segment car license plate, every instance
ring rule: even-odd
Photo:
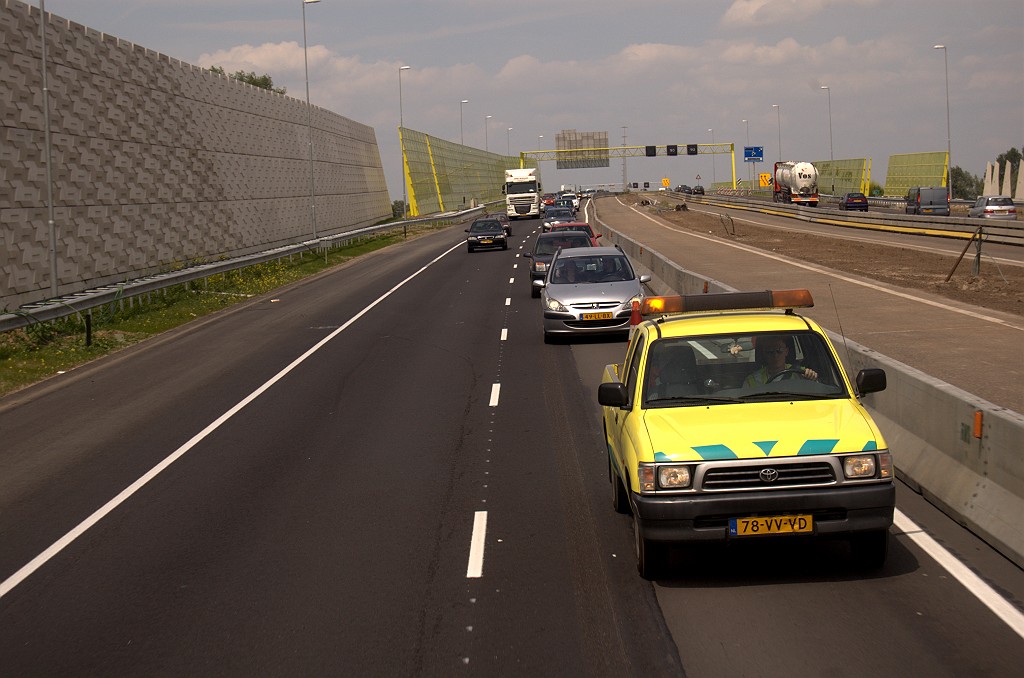
[[[480,244],[492,244],[493,242],[493,240],[489,239],[482,239],[484,240],[479,240]]]
[[[808,533],[813,532],[813,521],[811,515],[785,515],[781,516],[767,516],[744,518],[734,518],[729,521],[730,536],[751,536],[796,533]]]
[[[582,320],[607,320],[613,318],[613,313],[609,312],[601,312],[597,313],[583,313],[581,317]]]

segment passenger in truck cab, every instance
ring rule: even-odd
[[[818,377],[817,372],[808,367],[795,366],[788,361],[790,354],[789,342],[784,336],[771,335],[757,338],[756,355],[761,366],[745,378],[744,386],[750,387],[787,379],[802,378],[815,381]]]

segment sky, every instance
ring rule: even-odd
[[[555,149],[555,135],[562,130],[607,131],[611,147],[732,142],[737,146],[737,178],[745,179],[751,167],[742,163],[742,146],[763,146],[765,161],[842,159],[870,157],[872,181],[884,184],[889,155],[951,149],[951,162],[980,177],[991,160],[1012,147],[1024,147],[1024,1],[1008,0],[326,0],[305,4],[290,0],[45,0],[46,11],[192,64],[267,74],[291,96],[304,101],[303,20],[304,9],[311,103],[374,127],[391,199],[401,199],[401,156],[397,132],[400,116],[407,128],[500,153]],[[729,156],[629,158],[627,181],[705,185],[730,178]],[[622,160],[612,159],[608,168],[558,171],[551,160],[540,163],[545,187],[621,182]]]

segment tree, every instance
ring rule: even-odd
[[[983,192],[984,179],[970,173],[958,166],[954,166],[950,168],[952,195],[953,199],[963,199],[974,200]]]
[[[258,76],[253,72],[247,72],[239,70],[232,74],[227,74],[224,68],[219,66],[214,66],[209,69],[211,72],[226,76],[239,81],[244,82],[253,86],[280,94],[286,94],[287,90],[283,87],[279,88],[274,87],[272,77],[267,74]]]
[[[394,218],[401,218],[405,210],[405,205],[404,201],[400,200],[394,200],[392,203],[392,210]]]

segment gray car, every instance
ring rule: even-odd
[[[1017,216],[1017,211],[1013,201],[1009,196],[981,196],[977,201],[968,211],[968,216],[974,218],[1000,219],[1007,220],[1016,220]]]
[[[558,223],[576,222],[575,213],[571,208],[562,206],[556,207],[548,207],[542,221],[542,232],[548,232],[552,225]]]
[[[633,300],[642,301],[645,295],[644,284],[652,279],[649,275],[638,276],[623,251],[619,247],[565,248],[554,257],[544,280],[534,281],[534,285],[541,288],[544,339],[547,344],[558,338],[578,335],[628,332]]]

